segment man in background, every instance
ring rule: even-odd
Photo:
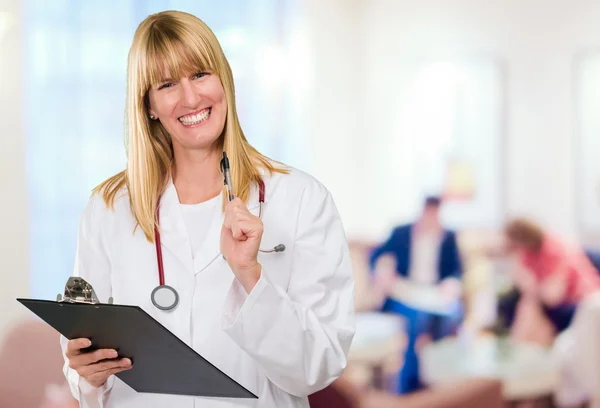
[[[443,286],[454,286],[458,283],[450,280],[460,281],[462,274],[462,266],[455,232],[443,227],[440,220],[441,197],[431,196],[426,198],[422,211],[418,219],[413,223],[396,227],[386,242],[374,249],[370,258],[370,267],[374,271],[377,260],[383,255],[391,255],[395,258],[397,275],[414,283],[434,285],[439,283]]]
[[[415,222],[394,228],[389,238],[382,244],[373,250],[370,257],[370,269],[376,273],[375,284],[379,292],[384,294],[382,311],[400,314],[406,318],[409,341],[405,357],[405,365],[401,374],[399,392],[404,393],[420,389],[417,354],[421,345],[430,341],[434,341],[455,333],[462,320],[462,307],[459,300],[461,293],[462,264],[455,232],[444,227],[440,220],[441,198],[437,196],[426,197],[420,216]],[[398,282],[405,282],[416,285],[437,288],[439,296],[454,305],[451,312],[445,315],[434,314],[409,304],[405,304],[392,296]],[[392,258],[396,266],[391,271],[389,266],[382,268],[377,262]]]

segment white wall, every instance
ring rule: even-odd
[[[330,90],[330,98],[315,98],[315,111],[322,112],[315,119],[315,129],[325,122],[331,124],[328,133],[316,133],[315,147],[338,146],[348,139],[353,140],[352,158],[342,158],[342,164],[352,163],[343,173],[328,170],[323,160],[315,167],[321,175],[327,174],[340,199],[358,200],[350,207],[343,203],[343,216],[351,234],[363,237],[376,237],[386,233],[395,219],[395,210],[404,201],[401,192],[387,186],[383,173],[398,168],[382,165],[382,158],[394,163],[394,135],[390,130],[395,126],[390,107],[396,93],[402,90],[402,73],[416,60],[426,58],[452,58],[482,55],[502,59],[506,68],[506,114],[505,207],[509,213],[533,214],[541,221],[567,236],[576,237],[574,171],[574,133],[571,66],[574,56],[582,49],[600,44],[600,2],[596,0],[565,1],[561,0],[508,0],[489,2],[474,0],[363,0],[359,2],[346,2],[351,6],[341,13],[328,3],[322,6],[316,50],[327,70],[319,72],[316,89]],[[365,84],[364,93],[354,92]],[[360,121],[352,117],[360,112]],[[365,72],[354,68],[366,67]]]
[[[361,137],[358,118],[361,113],[359,109],[363,106],[364,83],[358,79],[364,71],[364,64],[361,58],[363,38],[361,27],[360,15],[362,4],[359,0],[303,0],[307,35],[309,39],[310,60],[313,61],[311,72],[307,73],[313,80],[307,110],[307,121],[306,150],[309,154],[307,170],[325,184],[331,191],[346,228],[350,233],[360,229],[359,206],[363,203],[355,198],[360,192],[360,164],[356,160],[361,145],[356,143]]]
[[[25,165],[25,137],[22,110],[23,97],[22,80],[22,49],[19,19],[19,3],[8,0],[0,0],[0,174],[2,185],[2,194],[0,201],[0,224],[1,228],[0,241],[0,338],[7,327],[19,317],[25,315],[29,312],[14,299],[29,296],[27,192]],[[11,22],[6,31],[6,16],[8,11]]]

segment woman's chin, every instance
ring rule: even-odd
[[[174,145],[177,144],[181,148],[185,150],[211,150],[217,148],[217,142],[219,135],[215,134],[205,134],[205,132],[201,132],[200,134],[190,135],[188,134],[173,138]]]

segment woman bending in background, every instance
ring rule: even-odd
[[[600,289],[600,275],[581,247],[568,245],[527,219],[514,219],[505,228],[508,251],[517,255],[518,265],[514,275],[516,290],[499,302],[499,313],[506,323],[511,326],[516,337],[520,337],[521,328],[526,330],[533,326],[530,320],[533,313],[521,313],[522,310],[538,309],[545,315],[556,333],[560,333],[569,326],[579,303],[588,295]]]

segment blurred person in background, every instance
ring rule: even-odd
[[[533,221],[523,218],[518,218],[509,222],[504,228],[505,242],[504,247],[500,250],[500,254],[515,254],[517,263],[513,276],[515,286],[514,290],[499,300],[498,311],[505,325],[512,327],[513,336],[517,339],[528,337],[527,332],[533,330],[536,326],[534,319],[540,313],[550,322],[555,334],[562,332],[570,325],[578,305],[584,298],[600,289],[600,277],[598,271],[580,246],[567,244],[556,236],[544,230]]]
[[[370,258],[370,267],[375,275],[375,289],[383,300],[381,311],[399,314],[407,319],[408,333],[409,340],[405,356],[405,365],[402,369],[399,390],[403,394],[421,389],[418,367],[418,352],[426,343],[437,340],[456,333],[462,321],[464,313],[460,299],[462,292],[462,262],[455,232],[444,227],[440,220],[441,198],[437,196],[426,197],[420,216],[415,222],[394,228],[388,239],[372,251]],[[448,303],[450,313],[443,315],[434,314],[403,303],[394,298],[394,291],[398,284],[405,282],[416,285],[434,287],[438,289],[437,293]]]
[[[419,285],[437,285],[441,296],[449,300],[456,300],[461,295],[462,264],[457,239],[455,232],[444,227],[440,220],[440,211],[443,200],[438,196],[429,196],[425,200],[420,216],[415,222],[395,227],[386,241],[372,251],[370,258],[370,269],[376,272],[375,282],[380,292],[384,293],[386,297],[382,310],[386,311],[390,309],[390,295],[395,282],[403,280]],[[432,326],[431,335],[435,340],[450,334],[457,328],[444,325],[439,320],[437,325]],[[395,273],[391,276],[384,276],[389,270],[382,270],[379,277],[377,263],[384,256],[393,259]]]

